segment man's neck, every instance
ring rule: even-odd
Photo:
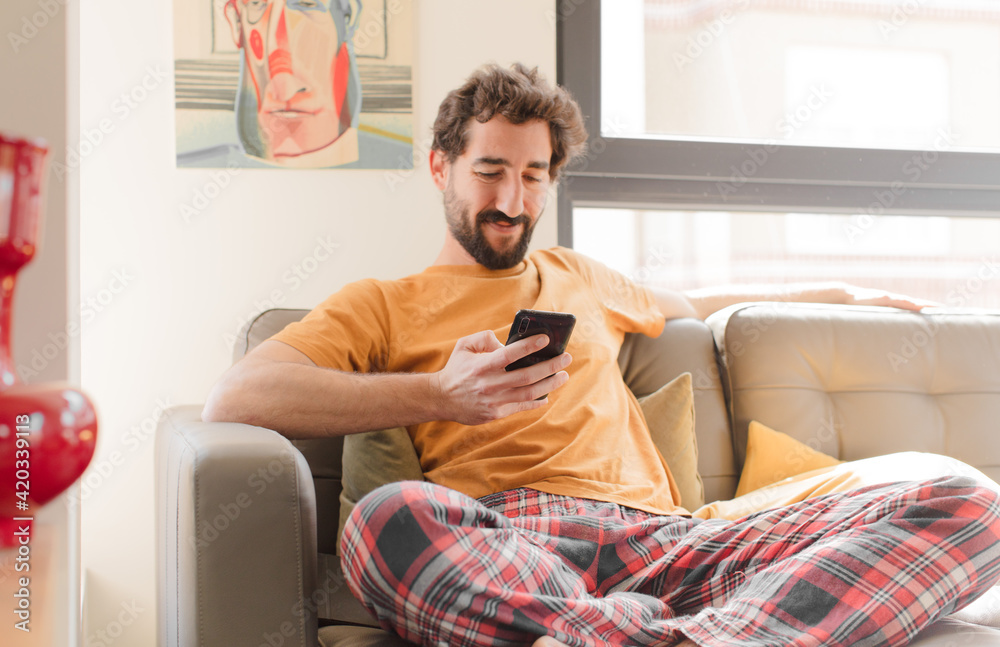
[[[439,254],[432,266],[445,265],[478,265],[478,263],[472,255],[468,253],[462,245],[454,238],[450,235],[446,235],[445,241]]]

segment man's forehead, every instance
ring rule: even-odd
[[[465,150],[462,156],[473,162],[510,164],[526,162],[528,166],[539,168],[547,168],[552,154],[551,137],[548,123],[542,120],[533,120],[520,124],[514,124],[499,115],[484,123],[472,120],[467,133]]]

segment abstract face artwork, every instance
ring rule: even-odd
[[[229,0],[224,11],[234,40],[241,52],[240,82],[236,103],[236,119],[240,142],[246,154],[279,165],[310,167],[341,164],[358,158],[357,123],[361,108],[361,87],[352,40],[361,8],[359,0]]]

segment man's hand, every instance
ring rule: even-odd
[[[505,371],[507,365],[546,346],[548,339],[545,335],[536,335],[504,347],[492,331],[484,331],[459,339],[445,367],[434,376],[441,401],[442,418],[468,425],[480,424],[508,416],[514,413],[537,408],[547,404],[546,395],[567,382],[569,376],[563,369],[571,363],[571,357],[567,353],[522,369]]]
[[[915,311],[928,307],[940,306],[941,304],[931,301],[889,292],[883,290],[861,287],[845,284],[844,291],[846,296],[845,303],[852,305],[862,305],[892,307]]]

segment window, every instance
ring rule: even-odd
[[[927,298],[951,307],[980,307],[1000,309],[1000,219],[911,216],[883,216],[875,220],[856,216],[789,213],[614,209],[577,207],[574,212],[574,245],[577,250],[602,261],[641,283],[678,290],[738,283],[778,284],[799,281],[844,280],[865,286]]]
[[[953,305],[999,307],[1000,277],[993,251],[1000,247],[1000,0],[769,0],[761,3],[744,0],[563,0],[556,3],[559,20],[559,81],[574,93],[586,113],[592,140],[587,158],[569,170],[560,189],[560,240],[640,278],[681,288],[715,284],[841,278],[945,301],[953,288],[976,276],[983,286]]]
[[[900,0],[771,0],[763,3],[744,0],[620,0],[601,4],[602,79],[601,102],[609,122],[633,135],[659,135],[725,139],[753,139],[835,146],[891,148],[928,148],[945,131],[963,148],[1000,150],[1000,2],[993,0],[904,1]]]

